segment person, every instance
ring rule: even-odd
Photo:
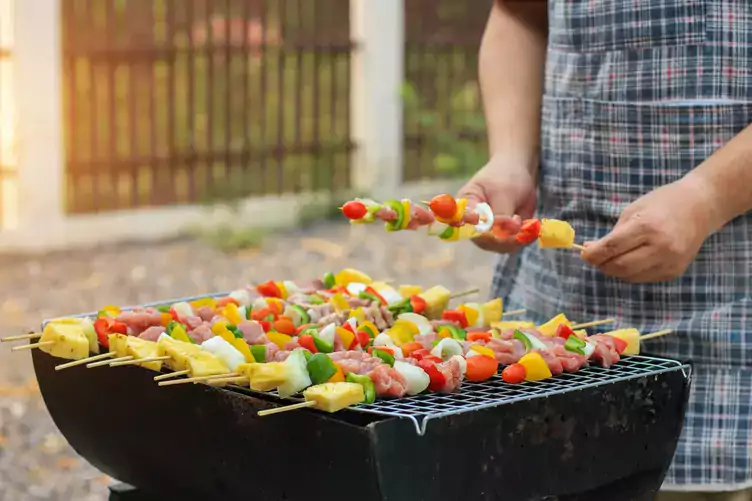
[[[752,418],[752,215],[752,100],[752,1],[741,0],[495,0],[478,52],[480,81],[488,130],[490,160],[457,194],[473,203],[489,202],[506,233],[515,232],[522,219],[537,215],[571,222],[586,250],[524,248],[510,238],[477,238],[478,247],[501,254],[493,281],[493,292],[511,308],[526,308],[542,321],[562,311],[579,321],[616,316],[621,326],[634,326],[642,332],[673,329],[675,333],[645,343],[650,353],[693,363],[693,381],[684,430],[658,500],[752,500]]]

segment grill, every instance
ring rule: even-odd
[[[449,395],[431,394],[361,405],[333,414],[306,409],[260,418],[257,411],[297,401],[234,386],[218,388],[200,384],[159,387],[153,381],[154,372],[138,367],[53,370],[60,361],[36,349],[32,356],[42,395],[56,424],[77,452],[107,474],[152,496],[144,499],[208,499],[268,501],[322,499],[337,501],[501,500],[647,500],[660,485],[671,460],[681,429],[690,383],[691,366],[676,361],[647,356],[629,357],[610,369],[592,367],[539,382],[508,386],[499,376],[482,383],[463,383],[460,393]]]

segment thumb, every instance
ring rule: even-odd
[[[513,213],[515,209],[512,199],[504,194],[501,189],[496,189],[493,183],[480,183],[473,179],[460,189],[457,194],[456,198],[465,198],[468,200],[467,209],[472,210],[478,203],[487,203],[491,208],[494,214],[494,226],[492,230],[496,238],[504,239],[515,235],[519,230],[521,223],[521,218]]]

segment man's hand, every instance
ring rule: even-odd
[[[513,238],[519,231],[523,218],[531,218],[537,205],[537,193],[535,181],[531,173],[533,169],[516,159],[495,155],[458,193],[456,198],[468,198],[468,209],[482,202],[489,203],[494,213],[495,224],[492,232],[494,236],[486,235],[473,239],[474,243],[484,250],[501,253],[509,253],[514,252],[523,246]]]
[[[639,198],[624,210],[613,230],[599,241],[585,243],[586,249],[582,254],[583,259],[597,267],[605,273],[632,283],[668,281],[682,275],[696,256],[703,243],[714,230],[711,215],[714,211],[714,202],[706,189],[694,179],[685,178],[655,190]]]

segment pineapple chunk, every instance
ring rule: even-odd
[[[551,319],[547,322],[537,327],[537,330],[541,333],[547,336],[551,337],[555,336],[558,326],[561,325],[571,326],[571,323],[562,312]]]
[[[421,294],[423,292],[423,288],[421,286],[403,285],[399,285],[398,292],[403,298],[407,298],[412,296]]]
[[[440,285],[432,287],[419,295],[426,301],[426,307],[423,315],[431,319],[440,319],[443,312],[448,307],[451,296],[451,291]]]
[[[573,332],[575,336],[582,340],[586,340],[588,338],[588,334],[586,330],[585,329],[582,329],[578,330],[574,330]]]
[[[55,357],[72,360],[79,360],[85,358],[89,355],[89,342],[80,323],[69,324],[65,323],[48,323],[43,331],[40,342],[46,342],[51,341],[55,343],[47,346],[41,346],[39,349]]]
[[[268,363],[259,363],[245,364],[237,369],[237,371],[248,376],[251,389],[258,391],[270,391],[280,386],[286,382],[287,378],[287,366],[282,362],[272,362]]]
[[[518,363],[524,366],[526,370],[526,381],[536,381],[552,377],[552,374],[548,366],[542,356],[536,352],[532,352],[523,356]]]
[[[99,344],[92,320],[88,317],[82,318],[63,318],[51,320],[49,323],[67,324],[81,325],[83,331],[89,342],[89,348],[90,352],[97,354],[99,353]]]
[[[158,350],[157,343],[137,338],[138,337],[128,336],[126,343],[126,350],[127,354],[132,356],[136,359],[149,358],[158,356]],[[140,364],[139,365],[148,369],[156,371],[160,371],[162,367],[162,361],[153,361]]]
[[[207,352],[201,351],[200,353],[192,354],[188,356],[186,360],[188,369],[192,377],[200,377],[223,374],[229,374],[230,370],[218,358]]]
[[[571,225],[564,221],[549,219],[542,219],[538,240],[540,248],[569,248],[574,244],[575,232]]]
[[[495,322],[500,322],[502,318],[503,314],[503,304],[502,299],[498,298],[487,302],[482,305],[481,306],[482,315],[484,318],[486,325],[490,325]]]
[[[496,322],[492,322],[491,325],[492,327],[501,331],[514,330],[532,329],[535,327],[533,322],[525,321],[500,321]]]
[[[127,351],[128,336],[124,334],[109,334],[108,337],[109,344],[109,348],[110,352],[114,352],[116,358],[124,357],[129,355]]]
[[[338,382],[336,383],[326,383],[310,387],[303,392],[304,398],[309,401],[314,401],[316,404],[315,408],[328,412],[335,412],[345,408],[365,401],[365,396],[363,388],[360,384],[347,382]]]
[[[187,358],[191,355],[202,353],[200,346],[176,340],[166,334],[162,334],[158,339],[157,344],[157,356],[168,356],[172,357],[164,362],[166,366],[175,371],[179,371],[188,369]]]
[[[605,334],[620,339],[628,344],[622,354],[623,355],[640,355],[640,333],[637,329],[631,328],[627,329],[618,329]]]

